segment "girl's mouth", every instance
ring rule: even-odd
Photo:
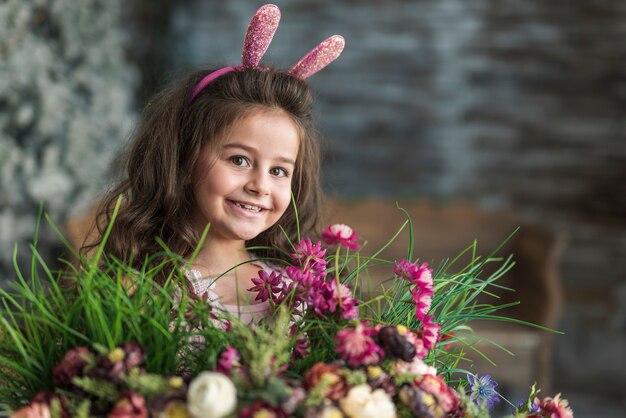
[[[235,201],[231,201],[231,203],[240,208],[248,211],[253,213],[257,213],[262,212],[263,208],[254,205],[243,203]]]

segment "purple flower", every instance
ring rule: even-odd
[[[276,297],[281,291],[283,282],[281,273],[274,271],[269,273],[264,270],[260,270],[258,273],[260,277],[251,279],[255,286],[246,290],[257,292],[255,300],[264,302],[270,299],[274,302],[276,302]]]
[[[497,383],[491,379],[490,375],[484,375],[480,377],[477,375],[468,374],[467,379],[470,385],[470,399],[479,406],[486,405],[488,409],[491,409],[495,403],[499,402],[499,395],[495,390]]]
[[[322,237],[325,243],[329,245],[340,246],[355,250],[359,248],[358,239],[357,235],[349,226],[342,224],[333,224],[328,226],[326,230],[322,232]]]
[[[377,364],[381,362],[385,355],[383,350],[374,340],[372,336],[378,332],[374,329],[368,329],[362,321],[355,329],[343,329],[337,333],[335,339],[338,343],[336,350],[342,359],[352,366],[360,366]]]
[[[317,242],[314,246],[309,238],[300,241],[300,243],[295,246],[295,252],[291,254],[292,258],[296,264],[300,265],[302,271],[309,272],[314,276],[321,278],[326,277],[326,270],[327,262],[324,258],[326,254],[326,249],[322,249],[321,242]]]

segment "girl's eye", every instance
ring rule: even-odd
[[[284,168],[278,167],[274,168],[273,167],[270,171],[271,174],[278,177],[286,177],[288,176],[288,172]]]
[[[230,161],[236,166],[241,167],[245,167],[249,166],[248,160],[244,157],[242,156],[232,156],[231,158],[230,156]]]

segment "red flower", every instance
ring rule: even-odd
[[[70,384],[72,379],[77,376],[82,376],[85,366],[94,360],[94,355],[85,347],[78,347],[68,351],[63,358],[53,369],[53,382],[57,385],[61,385]]]
[[[325,243],[329,245],[342,246],[354,250],[359,249],[358,239],[357,235],[349,226],[342,224],[331,224],[326,230],[322,232],[322,237]]]
[[[119,397],[112,411],[109,413],[108,418],[147,418],[148,414],[144,398],[139,394],[132,392],[124,392]]]

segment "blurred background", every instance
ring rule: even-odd
[[[287,68],[325,37],[338,33],[346,37],[346,48],[340,59],[309,80],[316,93],[316,119],[324,140],[324,185],[334,205],[330,216],[352,225],[373,243],[391,236],[401,221],[395,201],[408,208],[415,222],[417,248],[424,259],[452,256],[477,238],[486,254],[520,225],[522,229],[511,245],[519,258],[514,285],[530,307],[523,317],[557,328],[566,334],[549,338],[498,331],[500,337],[529,352],[493,374],[508,382],[512,394],[531,366],[545,378],[544,396],[563,391],[578,417],[622,417],[626,404],[626,180],[626,2],[602,0],[275,0],[282,12],[282,23],[263,61]],[[0,3],[0,279],[3,286],[15,277],[12,260],[14,244],[18,243],[17,263],[27,269],[40,201],[59,228],[66,230],[93,205],[111,177],[110,164],[127,137],[139,111],[155,91],[186,70],[209,64],[230,65],[239,62],[246,25],[261,1],[157,0],[6,0]],[[64,248],[50,227],[44,224],[39,235],[38,249],[51,264]]]

